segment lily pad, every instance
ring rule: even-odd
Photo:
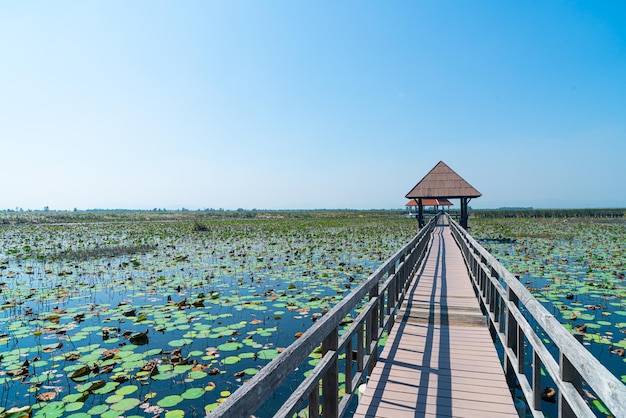
[[[191,399],[196,399],[201,397],[205,394],[205,390],[202,388],[190,388],[183,392],[181,396],[184,399],[193,400]]]
[[[241,349],[244,345],[238,342],[228,342],[217,346],[218,350],[223,351],[235,351]]]
[[[139,389],[136,385],[128,385],[122,387],[117,390],[116,389],[116,394],[119,395],[125,396],[134,393]]]
[[[65,403],[58,401],[54,402],[51,402],[47,404],[36,413],[34,417],[43,417],[50,418],[61,417],[65,412]]]
[[[184,338],[182,339],[180,339],[169,341],[168,344],[169,345],[173,347],[181,347],[193,343],[193,340]]]
[[[157,402],[157,405],[164,408],[169,408],[177,405],[183,401],[185,399],[180,395],[168,395]]]
[[[279,352],[275,349],[263,349],[265,350],[261,350],[257,353],[257,357],[260,359],[267,360],[271,360],[278,356]]]
[[[116,403],[111,405],[111,410],[119,411],[121,412],[125,412],[130,410],[136,407],[140,404],[140,399],[126,398]]]
[[[112,382],[107,382],[104,386],[98,389],[93,391],[93,393],[101,395],[107,394],[113,391],[119,386],[119,382],[110,381]]]
[[[231,356],[224,358],[222,361],[223,363],[228,365],[235,364],[241,361],[241,358],[238,356]]]
[[[105,412],[109,410],[109,406],[105,404],[100,404],[94,406],[86,412],[89,414],[92,415],[100,415]]]
[[[73,402],[65,405],[65,412],[72,412],[80,410],[84,405],[84,402]]]

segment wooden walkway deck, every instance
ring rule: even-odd
[[[484,317],[481,312],[461,253],[454,240],[447,225],[440,225],[435,228],[424,263],[413,281],[401,312],[361,398],[354,418],[379,417],[401,418],[408,417],[518,417],[517,412]]]

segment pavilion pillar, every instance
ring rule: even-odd
[[[460,223],[461,227],[462,227],[467,230],[468,226],[468,203],[469,199],[462,197],[464,198],[460,198],[461,208],[461,214]]]
[[[423,207],[423,203],[421,198],[419,198],[417,199],[418,205],[418,226],[420,229],[425,226],[424,220]]]

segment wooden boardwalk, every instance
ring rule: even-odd
[[[418,417],[518,417],[517,413],[493,342],[478,304],[462,255],[453,238],[447,225],[440,225],[435,228],[425,260],[413,281],[401,312],[361,398],[354,418],[387,417],[393,418]]]

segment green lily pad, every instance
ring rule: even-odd
[[[128,411],[136,407],[140,404],[140,400],[138,399],[129,398],[125,398],[116,403],[111,405],[111,410],[119,411],[124,412]]]
[[[67,403],[65,404],[76,402],[80,402],[84,401],[87,397],[88,395],[84,393],[72,393],[74,394],[69,394],[63,397],[63,402]]]
[[[257,357],[260,359],[267,360],[271,360],[278,356],[279,352],[275,349],[263,349],[265,350],[261,350],[257,353]]]
[[[168,346],[169,345],[173,347],[181,347],[193,343],[193,340],[184,338],[183,339],[173,340],[168,342]]]
[[[68,415],[66,418],[91,418],[91,415],[87,413],[83,412],[78,412],[80,413],[76,413]]]
[[[48,403],[35,414],[35,417],[39,417],[52,418],[61,417],[65,412],[65,403],[58,401]]]
[[[219,405],[219,403],[212,403],[205,406],[205,411],[208,415],[211,412],[215,411]]]
[[[241,349],[244,345],[238,342],[229,342],[222,344],[218,345],[218,350],[223,351],[233,351]]]
[[[89,414],[92,415],[100,415],[105,412],[109,410],[109,406],[105,404],[100,404],[94,406],[86,412]]]
[[[230,356],[225,358],[221,361],[225,364],[232,365],[230,364],[235,364],[241,361],[241,358],[238,356]]]
[[[203,371],[197,370],[199,371],[191,371],[188,376],[190,378],[196,380],[202,379],[207,376],[207,373]]]
[[[72,412],[80,410],[84,405],[84,402],[72,402],[65,405],[65,412]]]
[[[125,396],[117,394],[115,394],[108,396],[105,400],[105,402],[109,404],[114,404],[119,402],[123,400]]]
[[[96,380],[80,385],[79,384],[76,388],[77,391],[82,392],[90,392],[98,389],[106,385],[104,380]]]
[[[185,391],[181,396],[183,399],[189,399],[187,400],[195,399],[199,398],[205,394],[205,390],[202,388],[190,388]]]
[[[162,399],[157,402],[157,405],[163,408],[169,408],[177,405],[183,401],[185,399],[180,395],[168,395]]]
[[[155,348],[157,349],[152,349],[145,352],[144,355],[146,357],[155,356],[153,355],[158,355],[162,354],[163,350],[160,348]]]
[[[113,391],[119,386],[118,382],[111,381],[109,382],[108,382],[102,387],[98,389],[93,391],[93,393],[101,395],[107,394]]]
[[[136,385],[128,385],[122,387],[117,390],[116,389],[116,394],[124,396],[127,395],[134,393],[139,389]]]

